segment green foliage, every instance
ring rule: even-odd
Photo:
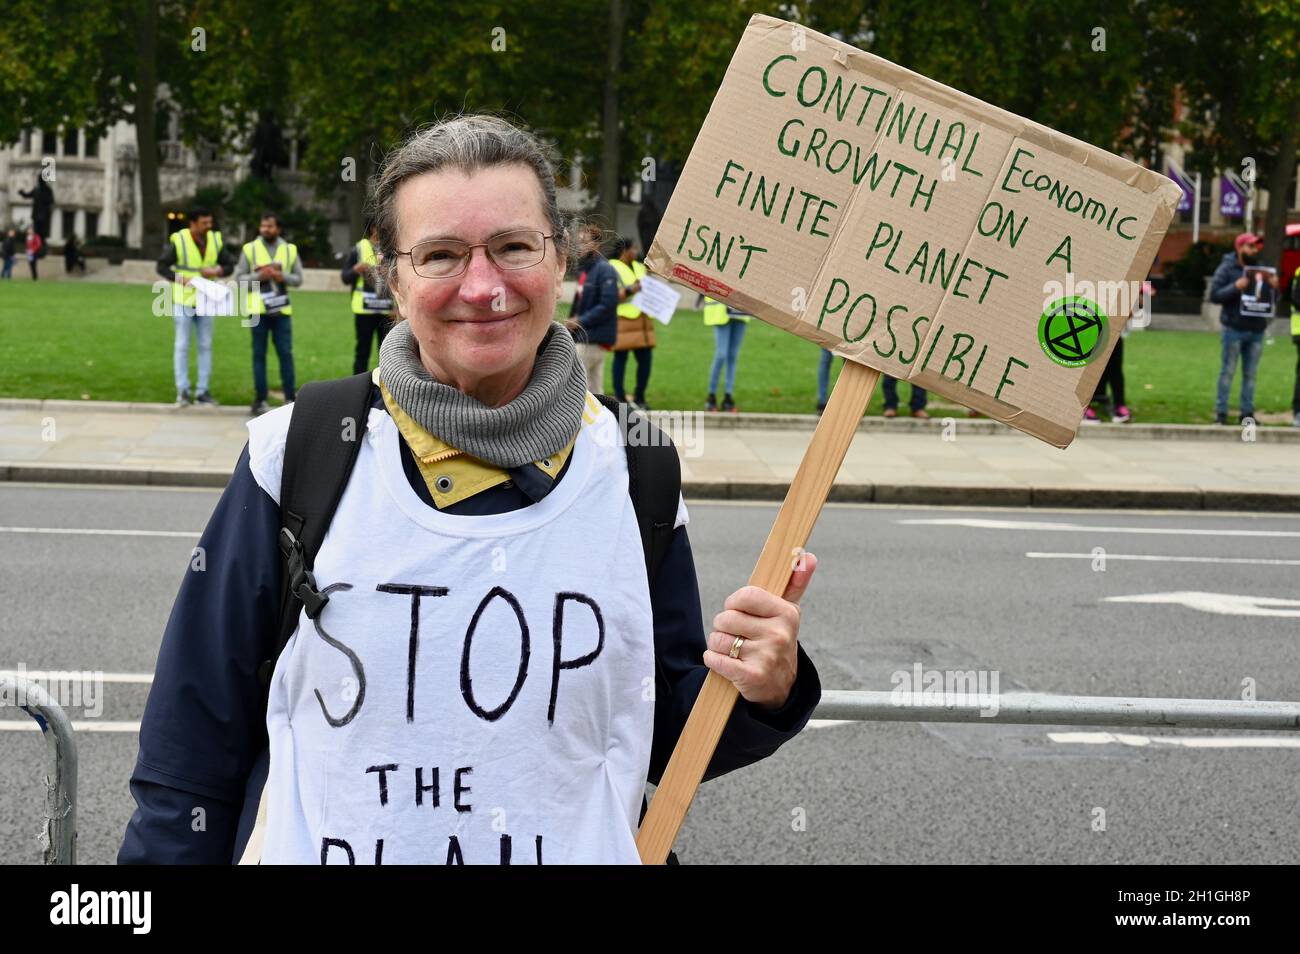
[[[1271,165],[1284,166],[1300,115],[1300,4],[1293,0],[1235,0],[1189,5],[1182,0],[968,0],[950,5],[923,0],[792,0],[766,4],[755,0],[623,0],[626,17],[617,87],[621,119],[619,173],[626,180],[639,174],[644,157],[666,162],[685,160],[749,16],[758,12],[782,16],[846,40],[942,82],[1089,142],[1158,166],[1157,147],[1171,132],[1176,94],[1187,108],[1180,130],[1192,140],[1194,168],[1207,173],[1255,157],[1262,184]],[[603,152],[601,122],[610,0],[551,0],[533,5],[490,0],[384,0],[369,4],[267,4],[258,0],[165,0],[157,6],[156,74],[181,112],[184,139],[265,144],[279,132],[308,142],[299,166],[314,175],[322,196],[344,192],[358,210],[366,179],[386,149],[415,127],[461,111],[496,111],[532,126],[553,140],[566,160],[577,156],[590,174]],[[26,127],[86,126],[92,133],[129,114],[142,67],[138,43],[146,0],[103,0],[95,4],[17,4],[0,17],[0,141],[12,141]],[[203,30],[203,50],[194,49],[195,30]]]
[[[1165,50],[1180,62],[1186,113],[1180,130],[1192,140],[1192,168],[1209,175],[1226,166],[1241,171],[1244,157],[1253,157],[1261,168],[1268,168],[1281,135],[1290,126],[1300,91],[1300,6],[1290,0],[1264,0],[1246,7],[1238,3],[1216,3],[1183,8],[1171,2],[1166,16],[1167,28]]]
[[[139,0],[102,0],[96,3],[9,4],[0,18],[0,142],[13,141],[24,128],[86,127],[92,133],[101,134],[116,121],[130,117],[135,85],[141,75],[137,40],[144,3]],[[189,89],[206,64],[190,51],[190,35],[178,2],[159,3],[157,75],[176,89]],[[202,111],[188,110],[184,119],[192,124],[200,119]]]
[[[323,215],[293,203],[289,194],[273,181],[249,175],[238,182],[228,194],[222,186],[214,185],[197,190],[189,203],[211,209],[218,225],[229,240],[250,240],[257,234],[261,215],[269,210],[279,214],[284,238],[295,243],[305,266],[333,266],[333,254],[329,242],[329,222]]]

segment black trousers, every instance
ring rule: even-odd
[[[359,374],[369,370],[371,338],[377,335],[378,341],[377,348],[382,345],[383,340],[392,324],[388,314],[355,314],[356,347],[355,351],[353,373]]]
[[[1294,413],[1300,414],[1300,335],[1293,335],[1292,338],[1297,350],[1297,360],[1292,409]]]
[[[1113,408],[1126,405],[1123,369],[1123,338],[1121,337],[1117,342],[1098,384],[1093,401],[1105,401],[1107,384],[1110,386],[1114,401]]]
[[[625,388],[626,372],[629,354],[634,354],[636,359],[636,377],[634,399],[639,402],[644,401],[652,364],[653,349],[648,347],[613,352],[613,383],[615,396],[621,399],[626,396]]]

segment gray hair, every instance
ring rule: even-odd
[[[468,172],[484,168],[517,163],[531,168],[538,179],[556,250],[563,256],[568,253],[568,233],[557,203],[553,151],[532,133],[501,118],[488,115],[461,115],[418,129],[387,154],[371,182],[369,213],[377,234],[377,249],[383,256],[379,279],[389,285],[396,269],[398,224],[395,197],[401,183],[414,176],[450,168]]]

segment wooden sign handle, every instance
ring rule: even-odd
[[[805,546],[880,377],[880,371],[846,360],[843,368],[748,582],[780,597],[785,592],[797,554]],[[710,670],[688,718],[638,833],[637,844],[643,864],[664,864],[739,695],[733,683]]]

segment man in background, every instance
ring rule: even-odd
[[[354,245],[345,261],[341,274],[344,284],[352,286],[351,306],[353,314],[356,339],[353,372],[359,374],[369,369],[371,339],[377,337],[376,354],[391,324],[392,300],[385,294],[380,293],[374,277],[378,260],[374,244],[377,240],[377,231],[374,221],[368,221],[366,235]]]
[[[0,243],[0,256],[3,262],[3,268],[0,272],[0,278],[7,279],[12,279],[12,271],[17,249],[17,237],[16,230],[11,227],[5,233]]]
[[[1300,268],[1297,269],[1291,283],[1291,291],[1292,309],[1290,321],[1290,330],[1293,342],[1297,349],[1297,361],[1293,397],[1292,409],[1294,416],[1293,425],[1300,428]]]
[[[277,212],[266,212],[260,218],[259,237],[243,246],[234,275],[241,283],[246,310],[251,322],[253,372],[255,396],[250,411],[253,417],[268,412],[267,341],[269,335],[276,350],[285,402],[294,402],[296,394],[294,365],[292,352],[291,307],[288,288],[302,286],[303,272],[296,245],[281,238],[281,225]],[[255,279],[257,284],[255,293],[250,283]]]
[[[1216,396],[1215,417],[1217,423],[1226,425],[1230,389],[1239,359],[1242,366],[1242,377],[1238,423],[1254,418],[1254,395],[1256,374],[1269,318],[1259,315],[1242,314],[1241,297],[1249,283],[1244,270],[1249,266],[1257,265],[1262,243],[1260,237],[1252,233],[1241,233],[1234,241],[1234,253],[1226,253],[1212,278],[1210,301],[1221,305],[1221,365]],[[1269,284],[1276,288],[1277,278],[1275,273],[1270,276]]]
[[[588,390],[593,394],[604,393],[604,359],[617,339],[617,310],[619,302],[619,281],[615,269],[600,251],[600,233],[593,229],[584,240],[580,238],[580,250],[584,253],[579,262],[579,268],[585,275],[581,288],[577,316],[566,321],[566,326],[574,336],[579,357],[586,373]]]
[[[172,282],[172,298],[175,329],[173,365],[177,407],[190,404],[189,354],[191,338],[196,336],[198,343],[198,380],[192,403],[203,405],[217,405],[209,390],[212,360],[214,315],[199,315],[196,307],[197,293],[192,283],[197,278],[214,279],[230,273],[234,265],[234,255],[224,248],[222,233],[213,229],[213,216],[207,208],[195,207],[188,212],[189,226],[172,234],[156,264],[157,274]]]

